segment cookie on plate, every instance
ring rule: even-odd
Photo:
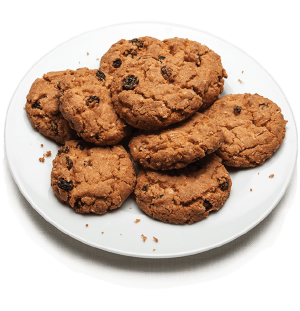
[[[60,103],[59,108],[63,116],[69,123],[72,128],[76,131],[78,136],[89,142],[99,145],[113,145],[118,143],[129,133],[130,128],[117,114],[112,104],[110,88],[112,80],[112,77],[99,70],[90,70],[87,68],[81,68],[74,71],[72,75],[65,76],[60,82],[60,86],[63,94],[60,98]]]
[[[224,204],[229,197],[232,184],[229,174],[222,164],[222,160],[213,153],[196,162],[190,164],[183,169],[167,171],[140,170],[137,180],[137,184],[135,189],[136,201],[139,206],[148,216],[166,223],[179,224],[191,224],[208,217],[210,212],[219,210]]]
[[[66,141],[77,138],[76,132],[70,128],[69,124],[63,117],[59,109],[59,98],[61,94],[58,82],[65,76],[71,72],[67,70],[68,71],[51,72],[44,74],[43,78],[39,78],[34,81],[27,96],[27,101],[25,107],[26,112],[35,130],[47,137],[50,138],[60,144],[64,144]]]
[[[110,210],[120,207],[133,190],[136,182],[136,176],[134,168],[129,155],[122,146],[118,145],[111,147],[93,147],[81,140],[73,140],[68,142],[60,148],[56,157],[53,161],[53,168],[51,174],[51,185],[53,190],[59,201],[68,205],[79,213],[88,213],[103,214]]]
[[[111,89],[112,91],[114,107],[121,118],[134,127],[146,130],[154,130],[163,128],[171,124],[179,122],[187,118],[199,109],[202,104],[202,100],[187,82],[197,74],[197,66],[193,63],[184,62],[182,59],[176,58],[169,54],[157,59],[150,55],[137,59],[131,59],[127,61],[125,65],[119,68],[115,73]]]
[[[157,59],[168,53],[168,49],[166,45],[161,41],[155,38],[150,37],[146,36],[147,37],[136,38],[129,40],[123,39],[112,45],[108,51],[102,56],[100,63],[100,70],[108,74],[113,75],[117,69],[121,67],[129,59],[137,59],[144,56],[149,55]]]
[[[218,100],[207,110],[204,113],[220,125],[224,133],[225,141],[223,145],[218,149],[217,154],[222,158],[225,165],[237,167],[255,167],[263,164],[266,160],[272,156],[282,143],[284,139],[286,130],[286,123],[279,107],[272,101],[257,94],[238,94],[236,95],[228,95]]]
[[[163,41],[168,47],[171,54],[180,59],[186,62],[192,63],[196,65],[196,74],[184,83],[187,83],[188,87],[193,89],[203,100],[203,104],[199,110],[203,110],[209,107],[212,103],[218,99],[219,95],[223,92],[224,86],[224,78],[227,78],[227,74],[221,63],[221,57],[206,46],[194,41],[175,37],[177,38],[167,39]]]
[[[130,152],[135,162],[139,162],[144,168],[150,168],[156,170],[162,170],[177,169],[185,167],[190,163],[202,158],[206,155],[212,153],[218,149],[223,142],[224,136],[221,128],[212,120],[209,117],[197,112],[188,119],[161,131],[151,132],[140,132],[129,142]]]

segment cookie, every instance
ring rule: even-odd
[[[166,45],[161,41],[155,38],[150,37],[146,36],[147,37],[136,38],[129,40],[123,39],[112,45],[109,50],[105,53],[101,59],[100,64],[100,70],[108,74],[113,75],[117,69],[121,67],[129,59],[137,59],[146,55],[150,55],[156,58],[161,57],[166,54],[168,54],[168,49]]]
[[[64,144],[66,141],[77,138],[76,132],[70,128],[69,124],[63,117],[59,109],[59,98],[61,94],[58,82],[66,75],[67,75],[71,72],[67,70],[68,71],[51,72],[44,74],[43,78],[39,78],[34,81],[27,96],[27,101],[25,107],[26,112],[35,130],[36,130],[45,136],[55,141],[60,144]]]
[[[202,158],[206,155],[212,153],[218,149],[223,142],[224,136],[221,128],[216,123],[206,116],[197,112],[188,119],[161,131],[140,133],[130,141],[129,145],[131,154],[135,162],[139,163],[145,168],[150,168],[156,170],[166,170],[182,168],[195,161]]]
[[[177,38],[167,39],[163,41],[168,47],[171,54],[185,62],[187,62],[195,64],[197,73],[186,82],[189,88],[193,88],[196,93],[202,98],[203,104],[200,109],[202,111],[210,106],[213,102],[217,100],[219,96],[223,91],[224,87],[224,78],[227,78],[227,74],[221,63],[221,57],[206,46],[194,41],[175,37]]]
[[[238,94],[236,95],[228,95],[218,100],[207,110],[203,113],[220,125],[224,133],[225,141],[223,145],[218,149],[217,154],[222,158],[225,165],[237,167],[255,167],[263,164],[266,160],[272,156],[282,143],[284,139],[286,130],[286,123],[279,107],[272,101],[257,94],[253,95],[249,94]]]
[[[73,140],[68,142],[60,148],[53,162],[53,168],[51,174],[51,185],[53,190],[59,201],[66,204],[72,208],[78,213],[86,213],[103,214],[110,210],[120,207],[133,190],[136,183],[136,176],[133,164],[130,159],[129,155],[122,146],[118,145],[111,147],[93,147],[83,141]]]
[[[209,216],[209,213],[220,209],[229,197],[232,184],[229,174],[222,164],[222,160],[213,153],[196,162],[189,165],[183,169],[167,171],[156,171],[148,169],[142,169],[139,173],[135,190],[136,201],[139,206],[148,216],[166,223],[179,224],[191,224],[201,220]]]
[[[199,109],[202,104],[202,99],[196,93],[186,82],[197,74],[195,63],[188,63],[169,54],[164,57],[157,59],[149,55],[140,59],[131,59],[127,61],[125,65],[118,69],[115,73],[111,89],[114,106],[118,114],[128,123],[132,126],[140,129],[149,130],[155,130],[163,128],[171,124],[179,122],[187,118]]]
[[[86,141],[98,145],[113,145],[118,143],[129,133],[130,129],[125,123],[117,114],[112,104],[111,94],[110,89],[112,77],[99,70],[90,70],[85,68],[75,70],[72,75],[65,76],[60,82],[60,86],[63,94],[60,98],[60,103],[59,108],[63,116],[69,123],[71,127],[76,131],[78,136],[82,138]]]

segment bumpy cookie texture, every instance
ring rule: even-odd
[[[198,95],[202,98],[203,104],[199,110],[203,110],[209,107],[212,103],[218,99],[219,95],[223,92],[224,86],[224,78],[227,78],[227,74],[221,63],[221,57],[213,51],[208,48],[208,47],[197,42],[186,39],[176,38],[168,39],[163,41],[168,47],[171,54],[184,61],[194,64],[196,73],[191,79],[186,82],[189,88],[193,88]]]
[[[138,59],[142,57],[149,55],[157,59],[162,56],[168,53],[168,49],[166,45],[161,41],[155,38],[150,37],[146,37],[136,38],[128,40],[123,39],[112,45],[109,50],[105,53],[101,59],[100,66],[100,70],[111,75],[113,75],[117,69],[121,67],[129,59]]]
[[[270,158],[282,143],[284,139],[286,130],[286,123],[279,107],[272,101],[257,94],[253,95],[249,94],[239,94],[235,95],[230,95],[223,97],[214,103],[204,114],[216,121],[221,127],[224,133],[225,141],[223,145],[218,149],[217,154],[222,158],[225,165],[239,167],[254,167],[263,164],[269,158]]]
[[[222,160],[213,153],[200,160],[189,165],[185,168],[177,170],[166,171],[140,170],[137,180],[137,184],[135,189],[136,201],[140,208],[149,216],[153,218],[167,223],[178,224],[191,224],[208,217],[210,212],[219,210],[224,204],[229,197],[232,184],[229,174],[222,164]]]
[[[88,213],[103,214],[110,210],[120,207],[133,190],[136,182],[136,176],[134,168],[129,156],[122,146],[118,145],[111,147],[91,147],[87,142],[76,140],[69,141],[60,148],[56,157],[53,161],[53,167],[51,175],[51,185],[53,190],[59,201],[68,205],[78,213]]]
[[[115,73],[111,91],[112,89],[114,107],[122,119],[134,127],[146,130],[156,130],[181,121],[187,118],[200,108],[202,104],[202,100],[188,83],[197,73],[195,64],[186,62],[169,54],[163,58],[157,59],[151,56],[143,57],[137,60],[133,59],[127,61],[126,65],[118,69]]]
[[[165,170],[182,168],[195,161],[202,158],[206,155],[212,153],[218,149],[223,142],[224,136],[221,128],[212,120],[203,114],[197,112],[188,119],[161,131],[140,133],[132,139],[129,145],[131,154],[134,160],[139,163],[145,168],[151,168],[155,170]]]
[[[45,136],[50,138],[60,144],[64,144],[66,141],[77,138],[76,132],[70,128],[69,124],[63,117],[59,109],[59,97],[62,95],[59,87],[59,81],[66,75],[70,74],[70,71],[66,71],[54,72],[50,72],[44,75],[42,79],[40,78],[36,79],[32,85],[28,95],[27,96],[27,102],[25,108],[28,116],[35,130],[36,130]]]
[[[60,110],[65,118],[73,129],[76,130],[78,136],[89,142],[99,145],[113,145],[119,143],[128,133],[130,129],[125,123],[117,114],[112,104],[110,89],[112,77],[99,70],[90,70],[86,68],[82,68],[73,72],[73,75],[65,76],[60,82],[60,86],[63,93],[60,99]]]

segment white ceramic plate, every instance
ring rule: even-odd
[[[36,211],[57,228],[72,237],[91,246],[123,255],[148,258],[166,258],[184,256],[199,253],[225,244],[247,232],[267,216],[283,196],[289,184],[296,160],[297,150],[297,134],[293,115],[285,96],[270,75],[256,62],[246,54],[234,46],[209,34],[197,30],[175,25],[155,23],[130,23],[99,29],[79,36],[57,47],[34,65],[21,82],[12,99],[7,113],[5,139],[8,161],[13,176],[20,190]],[[47,72],[68,69],[76,69],[80,67],[99,68],[99,60],[112,44],[123,38],[130,39],[146,35],[163,39],[177,36],[197,41],[208,46],[221,56],[223,65],[229,77],[226,81],[223,96],[232,93],[257,93],[274,101],[281,107],[286,120],[288,120],[286,137],[281,147],[263,166],[254,169],[232,170],[230,173],[233,183],[232,191],[229,199],[220,211],[211,215],[206,219],[195,224],[182,226],[166,224],[151,219],[142,212],[133,199],[129,198],[120,209],[102,216],[76,214],[72,209],[59,203],[52,191],[50,184],[50,175],[52,167],[52,160],[60,147],[34,130],[23,108],[26,102],[26,96],[34,80]],[[41,164],[38,159],[48,149],[54,155]],[[142,234],[148,237],[146,243],[141,239]],[[159,239],[158,244],[153,240],[153,236]],[[268,177],[272,174],[276,175],[272,180]],[[139,223],[134,222],[136,218],[141,219]],[[237,82],[240,78],[244,83]]]

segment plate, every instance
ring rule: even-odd
[[[247,232],[265,218],[272,210],[283,196],[289,184],[295,166],[297,153],[297,134],[293,114],[283,93],[271,76],[254,60],[235,46],[205,32],[181,26],[161,23],[127,23],[103,28],[80,35],[59,46],[45,56],[34,65],[23,79],[14,94],[8,109],[5,128],[5,140],[8,162],[14,179],[23,195],[37,212],[58,229],[81,242],[100,249],[123,255],[147,258],[170,258],[196,254],[225,244]],[[281,107],[284,117],[288,120],[286,137],[282,145],[273,156],[260,167],[240,170],[230,170],[233,185],[230,197],[221,210],[204,220],[194,224],[181,226],[162,223],[150,218],[143,213],[131,197],[118,210],[101,216],[76,214],[72,209],[59,203],[52,191],[50,184],[50,175],[52,167],[52,160],[60,147],[33,129],[24,109],[27,94],[33,81],[47,72],[84,67],[94,69],[99,67],[99,60],[112,44],[123,38],[130,39],[146,35],[162,39],[174,37],[182,37],[197,41],[208,46],[222,57],[222,63],[229,76],[225,83],[225,88],[222,95],[242,93],[257,93],[274,101]],[[40,163],[38,159],[44,152],[51,150],[52,158],[46,158],[45,163]],[[142,234],[149,238],[143,243]],[[158,244],[154,241],[153,236],[159,239]],[[135,219],[140,219],[140,223],[135,223]],[[273,173],[275,178],[268,178]]]

